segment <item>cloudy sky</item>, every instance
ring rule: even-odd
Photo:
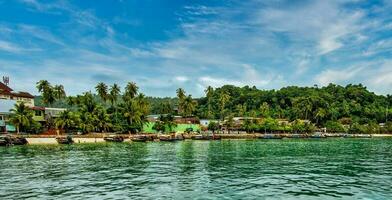
[[[289,85],[312,86],[316,84],[325,85],[331,82],[339,84],[362,83],[377,94],[392,94],[392,1],[341,0],[273,1],[265,0],[109,0],[93,1],[61,0],[55,1],[33,0],[0,0],[0,75],[10,75],[11,85],[18,90],[24,90],[37,94],[34,83],[41,79],[46,79],[55,84],[63,84],[68,94],[76,94],[84,91],[93,90],[96,83],[101,81],[111,84],[115,82],[123,86],[129,81],[135,81],[145,94],[156,96],[174,96],[176,88],[182,87],[195,96],[201,96],[205,87],[209,85],[217,87],[227,84],[242,86],[253,85],[261,89],[277,89]]]

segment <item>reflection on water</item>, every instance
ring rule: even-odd
[[[335,197],[350,199],[392,199],[392,139],[358,139],[294,140],[241,140],[207,141],[188,141],[173,143],[131,143],[115,144],[115,143],[36,146],[0,147],[0,199],[19,199],[23,198],[56,199],[160,199],[277,199],[330,199]]]

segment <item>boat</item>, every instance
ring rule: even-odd
[[[6,135],[1,135],[0,138],[0,146],[8,146],[10,144],[9,137],[5,136]]]
[[[145,142],[151,140],[151,138],[145,135],[135,135],[137,136],[133,136],[131,139],[131,141],[136,142]]]
[[[326,138],[326,135],[325,135],[321,133],[317,133],[313,134],[309,137],[312,138]]]
[[[207,140],[211,139],[207,136],[203,135],[196,135],[192,137],[192,139],[197,140]]]
[[[10,143],[13,145],[24,145],[28,144],[28,142],[26,138],[18,136],[10,136]]]
[[[56,141],[60,144],[73,144],[74,142],[71,136],[66,136],[68,137],[56,137]]]
[[[174,142],[175,141],[183,140],[185,139],[182,135],[176,136],[174,135],[176,134],[172,134],[170,135],[163,135],[159,136],[159,140],[162,141]]]
[[[26,138],[18,136],[8,135],[2,135],[4,136],[0,136],[0,146],[18,145],[26,145],[28,142]]]
[[[123,142],[124,140],[125,139],[121,136],[119,136],[113,135],[115,136],[110,136],[104,137],[104,140],[108,142]]]
[[[261,139],[281,139],[284,138],[280,135],[270,134],[266,134],[258,137]]]
[[[347,138],[372,138],[372,135],[370,134],[346,134],[342,137]]]
[[[221,138],[221,136],[215,135],[196,135],[192,137],[192,139],[197,140],[220,140]]]
[[[290,138],[307,138],[307,136],[303,134],[289,134],[285,137]]]

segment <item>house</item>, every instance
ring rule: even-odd
[[[19,104],[23,102],[26,106],[33,107],[34,107],[34,96],[27,92],[16,92],[7,85],[1,82],[0,83],[0,99],[7,100],[14,100]]]
[[[9,124],[8,121],[10,114],[10,110],[14,108],[14,104],[16,104],[16,101],[14,100],[8,100],[0,99],[0,133],[5,133],[11,131],[15,131],[15,127]]]
[[[216,120],[204,119],[200,119],[200,125],[204,127],[208,127],[208,125],[212,122],[218,122]]]

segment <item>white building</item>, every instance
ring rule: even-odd
[[[19,104],[23,102],[26,106],[30,107],[34,107],[34,96],[27,92],[16,92],[4,83],[0,82],[0,99],[7,100],[13,100],[17,103]]]

